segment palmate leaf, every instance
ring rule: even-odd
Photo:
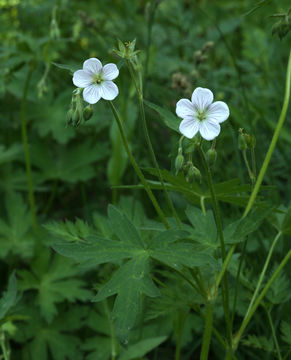
[[[229,224],[224,230],[225,243],[232,244],[241,242],[245,240],[247,236],[257,230],[265,218],[272,212],[271,208],[262,210],[260,209],[256,209],[249,213],[245,218],[237,220],[233,223]]]
[[[20,325],[15,337],[15,341],[19,342],[24,344],[22,351],[22,360],[46,360],[50,359],[59,360],[65,360],[72,359],[81,360],[83,357],[80,348],[81,343],[79,339],[69,332],[79,329],[82,326],[84,314],[83,308],[79,307],[73,307],[67,312],[62,314],[49,325],[45,322],[43,320],[36,308],[30,307],[25,309],[25,315],[29,317],[29,321],[21,324]]]
[[[212,211],[207,211],[206,215],[203,214],[201,210],[197,208],[192,206],[188,206],[186,210],[186,214],[190,222],[194,228],[191,232],[191,238],[207,247],[215,248],[219,246],[219,242],[217,238],[217,233],[216,224],[213,215]]]
[[[0,218],[0,240],[1,244],[0,249],[0,258],[5,258],[9,253],[26,258],[32,255],[33,250],[34,238],[31,231],[32,227],[31,215],[20,194],[12,192],[8,192],[5,197],[5,203],[7,216],[5,220]]]
[[[100,289],[94,300],[99,302],[112,295],[116,295],[113,311],[116,332],[119,339],[125,341],[131,329],[140,310],[140,302],[143,294],[153,298],[159,295],[159,291],[152,281],[150,274],[151,261],[155,260],[166,265],[171,268],[180,270],[184,267],[192,267],[209,264],[211,268],[217,267],[217,263],[212,256],[205,252],[198,251],[196,244],[178,241],[188,236],[186,232],[177,230],[158,231],[157,235],[152,238],[148,244],[149,239],[144,240],[139,231],[124,213],[110,205],[108,209],[109,223],[111,228],[115,235],[114,239],[108,239],[95,235],[91,235],[81,241],[66,241],[56,243],[53,248],[61,254],[75,259],[83,266],[96,266],[100,264],[109,262],[121,265],[109,281]]]
[[[200,204],[200,199],[203,197],[206,201],[211,202],[211,196],[208,190],[203,191],[198,184],[189,184],[185,178],[182,174],[174,175],[170,172],[166,170],[162,170],[161,172],[164,180],[169,183],[167,188],[170,190],[180,192],[191,202],[198,205]],[[246,205],[249,198],[249,196],[245,193],[251,190],[250,185],[246,184],[240,184],[240,179],[234,179],[227,181],[214,185],[215,190],[217,199],[223,202],[244,206]],[[145,168],[144,170],[150,174],[156,176],[158,176],[157,170],[152,168]],[[160,182],[155,182],[153,185],[154,188],[160,189],[162,188]]]
[[[181,121],[181,120],[170,111],[157,105],[145,100],[144,99],[144,103],[149,107],[157,112],[160,116],[164,124],[171,129],[179,133],[180,135],[179,129],[179,125]]]
[[[282,321],[280,327],[280,328],[282,335],[282,340],[291,346],[291,324],[287,323],[286,321]]]
[[[40,308],[40,312],[44,319],[49,323],[51,322],[57,313],[57,309],[56,304],[66,300],[73,302],[77,300],[85,301],[91,298],[92,294],[89,290],[85,289],[85,282],[76,277],[79,271],[74,262],[69,259],[65,259],[58,255],[56,255],[52,258],[50,251],[43,249],[41,254],[35,260],[31,262],[31,271],[25,270],[20,270],[18,273],[20,278],[19,283],[19,287],[23,290],[37,290],[37,295],[35,298],[35,302]]]

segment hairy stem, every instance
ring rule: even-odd
[[[133,167],[145,189],[157,213],[167,229],[171,228],[170,227],[166,218],[156,199],[141,170],[135,160],[131,151],[129,147],[123,127],[121,120],[112,102],[110,100],[109,102],[110,106],[117,123],[122,139],[124,146],[130,161]]]
[[[150,138],[149,134],[146,120],[143,100],[142,85],[141,83],[140,88],[139,88],[135,79],[135,75],[131,64],[129,60],[127,60],[127,64],[132,80],[133,80],[138,97],[141,116],[142,119],[143,129],[145,135],[146,141],[152,161],[157,171],[159,179],[167,201],[168,205],[171,209],[172,213],[176,220],[179,227],[181,228],[182,224],[177,213],[175,209],[172,201],[165,186],[164,182],[154,151]]]

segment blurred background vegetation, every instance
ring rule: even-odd
[[[34,313],[35,323],[23,321],[20,334],[12,322],[7,325],[7,333],[12,345],[12,359],[67,359],[99,359],[108,359],[108,355],[95,351],[93,337],[101,331],[89,316],[93,310],[82,302],[91,297],[89,277],[76,272],[70,263],[60,264],[59,254],[51,261],[52,254],[47,246],[51,240],[42,227],[36,236],[33,230],[27,199],[27,182],[21,128],[21,117],[26,116],[37,214],[39,224],[54,220],[73,220],[78,217],[97,224],[111,201],[125,207],[130,201],[131,190],[113,190],[111,186],[137,183],[137,179],[127,160],[118,131],[106,102],[102,101],[95,105],[93,118],[78,128],[66,127],[66,113],[69,108],[73,88],[72,75],[66,68],[79,69],[86,58],[97,57],[104,63],[120,61],[113,52],[118,40],[127,41],[136,39],[144,72],[146,99],[174,112],[176,102],[183,97],[189,97],[196,86],[211,88],[216,100],[224,100],[230,106],[231,117],[223,126],[217,142],[218,157],[214,171],[215,183],[238,177],[242,183],[249,183],[248,175],[238,148],[238,129],[242,128],[257,138],[256,159],[259,168],[267,149],[282,106],[285,82],[285,72],[290,45],[290,17],[274,17],[275,14],[286,14],[290,5],[288,0],[258,1],[258,5],[253,1],[176,0],[152,1],[102,0],[0,0],[0,177],[0,289],[6,289],[9,275],[13,269],[18,270],[20,290],[24,291],[19,312]],[[117,82],[120,93],[115,102],[121,114],[133,151],[141,166],[151,166],[140,121],[135,91],[126,68],[122,66]],[[288,184],[291,172],[291,124],[290,109],[265,181],[274,187],[267,192],[273,203],[289,205],[291,188]],[[172,170],[178,147],[178,136],[165,127],[157,113],[147,107],[147,117],[152,140],[161,169]],[[55,295],[59,290],[52,291],[58,310],[53,305],[45,306],[51,293],[41,292],[38,282],[50,269],[62,271],[75,283],[80,292],[67,295]],[[202,327],[196,318],[197,329],[189,324],[185,338],[185,359],[190,359],[194,333]],[[39,330],[47,326],[51,329],[48,356],[42,345],[47,341],[34,338]],[[136,190],[134,194],[143,204],[149,218],[155,217],[152,207],[144,194]],[[182,217],[185,206],[183,196],[172,195]],[[226,204],[223,209],[229,219],[239,212],[239,207],[233,210]],[[81,352],[79,347],[82,337],[79,330],[86,325],[87,338]],[[63,335],[62,340],[70,350],[64,351],[56,338]],[[170,342],[162,351],[167,360],[171,346]],[[249,251],[255,251],[260,244],[255,242]],[[59,335],[70,327],[70,334]],[[251,359],[262,359],[260,352]],[[29,306],[30,302],[37,303],[36,307]],[[282,244],[278,251],[285,251]],[[244,350],[247,360],[248,350]]]

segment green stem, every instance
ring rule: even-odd
[[[21,104],[21,120],[22,140],[24,149],[25,157],[25,161],[27,177],[28,189],[28,194],[31,214],[32,218],[32,222],[35,230],[38,228],[36,214],[35,206],[34,193],[32,179],[31,169],[31,165],[29,149],[27,132],[26,109],[26,105],[27,95],[32,74],[33,70],[33,66],[30,66],[26,79],[24,87],[22,99]]]
[[[266,260],[262,271],[260,275],[259,280],[256,287],[255,291],[253,295],[247,311],[245,315],[244,319],[246,319],[252,308],[257,296],[258,292],[259,292],[267,269],[272,255],[275,247],[281,235],[281,231],[280,233],[279,231],[275,238],[270,249]]]
[[[202,347],[200,355],[200,360],[207,360],[210,346],[212,329],[213,315],[214,302],[209,300],[206,304],[206,311],[205,326],[204,330]]]
[[[5,335],[3,331],[1,331],[0,336],[0,344],[3,356],[3,359],[5,360],[9,360],[8,352],[7,352],[5,344]]]
[[[108,305],[107,299],[106,299],[103,301],[106,315],[109,323],[111,340],[111,360],[115,360],[117,355],[117,342],[116,338],[115,333],[113,322],[112,322]]]
[[[139,88],[135,79],[135,75],[131,64],[129,60],[127,60],[127,64],[132,80],[133,80],[138,97],[141,116],[142,119],[143,129],[150,154],[153,163],[157,171],[159,179],[161,183],[161,185],[166,197],[166,199],[171,210],[173,215],[175,218],[180,229],[181,227],[182,229],[182,224],[175,209],[172,201],[165,186],[161,171],[158,164],[154,151],[150,138],[147,125],[145,114],[143,99],[143,94],[141,89]],[[141,83],[141,87],[142,89],[142,85]]]
[[[133,167],[145,189],[157,213],[167,229],[171,228],[170,227],[166,218],[155,197],[151,190],[151,189],[146,180],[141,170],[136,162],[130,149],[129,148],[125,133],[123,127],[122,123],[118,114],[112,102],[108,101],[110,106],[117,123],[123,142],[125,149]]]
[[[256,177],[256,164],[255,151],[253,146],[251,149],[252,168],[252,173],[255,181]]]
[[[270,324],[271,329],[274,342],[279,360],[282,360],[282,358],[281,354],[280,349],[276,335],[276,334],[274,326],[270,312],[270,310],[265,309],[267,314],[268,319]]]
[[[248,313],[247,317],[245,317],[240,328],[235,337],[233,340],[233,346],[234,350],[236,349],[239,343],[241,337],[250,320],[263,299],[265,295],[269,289],[280,273],[283,268],[287,263],[291,257],[291,250],[289,250],[289,251],[275,271],[270,279],[267,283],[255,302],[254,304]]]
[[[187,315],[187,314],[180,312],[178,314],[178,324],[177,339],[175,355],[175,360],[180,360],[181,353],[181,349],[182,333]]]
[[[201,158],[204,167],[207,175],[208,184],[210,191],[212,202],[214,212],[216,221],[217,228],[220,240],[222,259],[224,262],[226,257],[225,248],[224,238],[220,213],[216,196],[211,174],[203,149],[202,149],[201,144],[198,148]],[[231,344],[231,338],[232,340],[231,331],[231,326],[229,310],[229,294],[227,274],[224,272],[223,278],[223,282],[222,293],[223,303],[225,318],[227,329],[227,335],[230,346]]]
[[[205,203],[204,199],[205,201],[205,196],[201,196],[200,198],[200,202],[201,208],[203,215],[206,215]]]
[[[289,101],[290,97],[291,73],[291,51],[290,49],[288,64],[287,68],[286,83],[284,100],[283,105],[277,126],[276,127],[274,134],[269,147],[267,153],[260,171],[255,185],[244,213],[244,218],[248,214],[251,209],[253,205],[264,177],[277,142],[280,132],[285,120],[288,108]]]
[[[249,164],[246,154],[246,150],[242,150],[243,158],[248,171],[249,176],[252,183],[254,182],[254,177],[249,165]]]
[[[237,272],[235,284],[235,291],[233,305],[232,315],[231,322],[232,326],[230,327],[233,327],[233,325],[235,314],[237,304],[238,292],[239,283],[240,275],[241,270],[244,258],[246,253],[247,239],[248,238],[246,238],[243,244],[243,248]]]

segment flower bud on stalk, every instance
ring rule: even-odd
[[[83,117],[85,121],[88,121],[93,115],[93,107],[90,105],[88,105],[84,108],[83,113]]]
[[[74,109],[70,108],[67,113],[67,125],[71,125],[73,121],[72,119],[73,117],[73,110]]]
[[[244,150],[246,150],[248,146],[247,143],[245,135],[243,132],[243,129],[239,129],[238,144],[239,149],[243,151]]]
[[[215,162],[217,158],[217,153],[215,149],[211,148],[207,151],[206,155],[207,161],[210,166],[214,165]]]
[[[184,164],[184,157],[182,153],[182,149],[183,148],[179,147],[178,152],[178,154],[175,160],[176,176],[179,173],[182,168]]]
[[[198,168],[196,168],[192,163],[189,167],[188,172],[186,177],[186,181],[190,183],[194,182],[194,180],[199,181],[197,182],[201,183],[201,174]]]

